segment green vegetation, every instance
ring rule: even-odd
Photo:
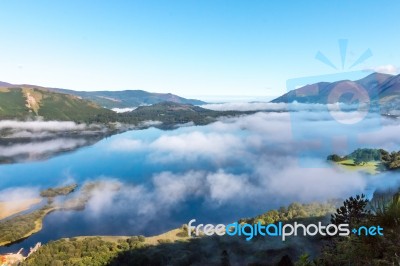
[[[380,161],[381,159],[381,154],[380,150],[374,149],[358,149],[349,155],[348,154],[348,158],[353,159],[356,165],[362,164],[364,162],[376,161]]]
[[[68,239],[63,239],[46,244],[26,260],[22,265],[229,265],[233,264],[246,265],[280,265],[277,263],[287,263],[282,265],[315,266],[320,265],[399,265],[400,259],[397,254],[400,254],[400,194],[398,193],[388,199],[368,201],[364,195],[352,197],[344,201],[332,216],[331,223],[350,223],[352,227],[379,225],[384,228],[384,236],[378,236],[370,237],[351,234],[347,237],[340,236],[320,238],[303,237],[299,236],[294,240],[283,242],[279,239],[271,238],[256,237],[250,242],[245,241],[240,236],[233,237],[221,236],[190,238],[185,237],[187,228],[183,226],[178,233],[176,230],[174,240],[164,239],[158,239],[157,243],[147,241],[148,238],[138,237],[83,237]],[[267,222],[281,220],[289,221],[301,219],[308,216],[321,217],[332,211],[335,201],[325,204],[304,204],[294,203],[285,208],[269,211],[259,216],[249,219],[242,219],[241,222],[257,222],[261,220]],[[292,263],[293,259],[298,261]]]
[[[97,115],[106,115],[114,113],[110,110],[100,107],[93,103],[86,100],[80,99],[74,96],[56,93],[46,92],[40,104],[40,108],[38,112],[38,115],[43,117],[47,120],[60,120],[65,121],[86,122],[90,121],[91,118]]]
[[[300,220],[304,223],[315,222],[316,217],[321,222],[321,217],[326,218],[329,213],[333,213],[330,223],[349,223],[351,227],[379,225],[384,228],[384,236],[367,237],[351,234],[347,237],[299,237],[283,242],[277,238],[254,237],[250,242],[244,241],[243,237],[237,236],[233,237],[223,236],[188,238],[186,225],[180,228],[159,236],[147,238],[141,237],[78,237],[50,242],[31,255],[22,265],[228,265],[235,263],[242,265],[275,265],[279,262],[288,265],[310,266],[315,265],[398,265],[400,261],[396,254],[400,254],[400,194],[398,193],[391,197],[369,202],[364,195],[351,197],[343,202],[342,206],[336,209],[337,201],[332,201],[324,204],[318,203],[305,204],[293,203],[286,207],[282,207],[276,210],[272,210],[253,218],[241,219],[240,222],[255,223],[259,221],[266,223],[281,221],[291,222]],[[298,261],[291,265],[293,259]]]
[[[26,214],[22,214],[6,219],[0,220],[0,246],[2,246],[19,240],[29,236],[41,230],[42,226],[42,221],[45,216],[49,213],[59,208],[58,206],[54,206],[51,204],[52,200],[49,200],[49,204],[39,209]],[[44,190],[40,192],[41,197],[46,197],[50,199],[54,197],[59,196],[67,195],[75,190],[77,186],[75,183],[71,185],[57,188],[51,188]]]
[[[349,170],[364,171],[371,174],[375,174],[387,170],[395,170],[400,168],[400,151],[396,152],[395,151],[390,153],[388,151],[381,149],[358,149],[348,155],[344,156],[340,156],[336,154],[330,155],[327,158],[327,160],[332,161],[340,165]]]
[[[29,110],[26,106],[26,101],[22,92],[22,89],[2,89],[0,92],[0,119],[23,119],[31,116]]]
[[[0,246],[2,246],[11,243],[29,236],[34,233],[40,231],[42,226],[42,219],[50,212],[55,209],[51,206],[47,205],[40,209],[27,214],[18,215],[9,219],[1,220],[0,223]]]
[[[164,102],[148,106],[143,106],[136,109],[131,112],[119,114],[118,119],[119,122],[131,123],[138,124],[143,121],[155,120],[162,122],[164,127],[168,127],[170,126],[192,122],[197,125],[203,125],[215,121],[215,118],[222,116],[234,115],[239,112],[224,112],[214,111],[195,106],[190,105],[186,105],[169,102]]]
[[[327,203],[319,203],[301,204],[296,202],[291,204],[287,207],[282,207],[278,209],[270,210],[267,212],[253,218],[240,219],[238,223],[252,223],[252,224],[260,222],[263,224],[267,224],[274,223],[280,221],[284,222],[297,219],[308,218],[323,217],[335,211],[337,206],[337,201],[330,201]]]
[[[394,151],[390,153],[389,152],[382,149],[381,148],[382,160],[383,164],[389,169],[392,170],[396,170],[400,168],[400,151]]]
[[[361,165],[364,163],[372,161],[381,161],[381,150],[375,149],[369,149],[363,148],[365,149],[358,149],[346,156],[340,156],[336,154],[330,155],[328,156],[327,160],[330,160],[335,162],[339,162],[347,160],[353,160],[355,165]]]
[[[57,210],[72,210],[83,209],[91,196],[91,191],[102,186],[102,182],[92,182],[85,184],[76,196],[72,197],[61,203],[54,203],[53,198],[57,196],[64,196],[73,192],[76,188],[78,184],[74,184],[57,188],[51,188],[41,191],[40,196],[48,198],[48,204],[40,209],[32,211],[29,213],[17,215],[8,219],[0,220],[0,246],[6,245],[13,242],[20,240],[40,231],[42,228],[42,221],[45,216],[51,212]],[[116,184],[114,189],[120,189]]]
[[[147,106],[142,106],[130,112],[122,113],[100,114],[92,118],[86,122],[93,123],[104,123],[117,122],[136,125],[144,127],[148,127],[144,122],[151,121],[160,122],[162,123],[154,126],[159,128],[168,129],[174,128],[176,125],[188,123],[192,122],[196,125],[204,125],[215,121],[217,117],[226,116],[232,116],[240,114],[252,113],[250,112],[224,111],[214,111],[191,105],[174,103],[172,102],[165,102]]]
[[[24,265],[39,265],[44,266],[49,265],[107,265],[120,252],[125,249],[127,249],[131,246],[137,245],[141,242],[135,243],[129,239],[124,242],[122,240],[119,244],[103,240],[99,237],[95,238],[85,238],[80,240],[73,238],[69,240],[63,239],[51,242],[41,248],[21,264]]]
[[[76,189],[78,185],[76,184],[73,184],[65,186],[56,188],[49,188],[40,192],[40,196],[42,197],[51,198],[59,196],[63,196],[67,195],[71,193]]]
[[[354,212],[351,216],[355,218],[352,222],[354,226],[366,226],[379,225],[384,228],[384,236],[359,236],[352,234],[348,237],[334,237],[325,247],[321,255],[307,265],[400,265],[400,259],[399,255],[400,253],[400,196],[398,192],[389,200],[373,204],[365,205],[365,201],[360,198],[362,197],[351,198],[347,201],[358,206],[358,211]],[[372,213],[367,212],[367,208],[372,208]]]
[[[0,119],[20,119],[20,120],[32,118],[38,116],[42,117],[46,120],[58,120],[65,121],[86,122],[97,115],[105,115],[115,113],[110,110],[100,107],[93,103],[86,100],[83,100],[75,96],[59,93],[52,92],[44,89],[34,88],[20,88],[0,89]]]
[[[340,156],[336,154],[330,155],[327,158],[327,160],[335,162],[341,165],[350,170],[364,170],[372,174],[387,170],[396,170],[400,168],[400,151],[389,152],[383,149],[357,149],[352,153],[346,156]]]
[[[345,169],[349,171],[358,171],[366,173],[373,175],[385,170],[385,168],[382,163],[378,161],[364,162],[361,164],[356,164],[353,159],[348,159],[336,163],[338,164],[338,165]]]
[[[366,220],[371,214],[371,210],[366,210],[367,204],[368,206],[369,201],[363,193],[360,197],[358,194],[355,198],[351,197],[343,202],[343,206],[337,209],[335,214],[332,214],[331,219],[331,223],[338,225],[343,223],[347,223],[351,226],[359,224]]]
[[[46,120],[73,121],[79,123],[99,123],[108,125],[112,129],[112,124],[118,122],[138,126],[147,127],[145,121],[152,121],[163,122],[157,126],[167,129],[172,128],[178,124],[183,124],[192,122],[196,125],[204,125],[214,121],[218,117],[248,113],[250,112],[244,112],[226,111],[222,112],[209,110],[189,104],[185,101],[169,97],[163,97],[171,101],[167,102],[160,102],[159,98],[156,103],[150,106],[141,106],[131,112],[121,113],[116,113],[108,109],[103,108],[92,102],[84,100],[77,96],[55,92],[43,88],[31,87],[0,89],[0,119],[17,119],[22,120],[40,117]],[[177,101],[186,103],[177,103],[172,101]]]
[[[141,237],[80,237],[69,239],[64,239],[48,243],[42,247],[25,261],[23,265],[147,265],[230,265],[230,263],[238,262],[242,265],[262,265],[289,259],[287,254],[291,254],[294,259],[302,254],[298,250],[312,251],[314,245],[317,240],[304,238],[300,243],[289,241],[283,243],[279,238],[266,238],[258,237],[254,238],[250,244],[241,237],[220,236],[191,238],[187,238],[187,228],[185,225],[180,228],[159,236],[145,238]],[[289,220],[310,215],[314,217],[324,216],[335,211],[336,205],[333,201],[325,204],[316,203],[306,204],[294,203],[287,207],[273,211],[279,219]],[[255,222],[259,219],[270,219],[271,211],[257,217],[247,220]]]

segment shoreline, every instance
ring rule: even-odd
[[[185,241],[192,238],[187,235],[187,232],[180,227],[181,228],[178,228],[172,229],[160,234],[152,236],[146,236],[144,237],[145,239],[144,243],[150,245],[157,245],[164,241]],[[80,236],[64,238],[59,238],[68,240],[72,239],[76,239],[80,240],[88,238],[100,238],[105,241],[113,242],[117,242],[120,240],[125,240],[135,236],[113,236],[101,235],[98,235],[94,236]]]
[[[28,232],[23,236],[17,240],[13,241],[8,241],[0,242],[0,247],[11,245],[18,242],[23,240],[42,230],[43,226],[43,219],[50,213],[59,209],[58,207],[50,207],[52,208],[45,209],[43,213],[39,218],[34,221],[35,225],[34,229]]]
[[[21,200],[17,201],[0,201],[0,220],[2,220],[8,218],[12,216],[28,210],[32,208],[35,205],[40,203],[44,200],[43,199],[38,197],[39,198],[34,198]],[[9,205],[14,205],[10,209]]]

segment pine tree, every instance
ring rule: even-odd
[[[364,194],[360,195],[362,196],[358,195],[354,198],[355,197],[351,197],[343,202],[343,206],[337,209],[336,213],[331,215],[331,223],[336,224],[344,224],[342,223],[353,225],[358,224],[362,221],[369,217],[372,213],[368,210],[366,210],[367,204],[368,206],[369,201]]]

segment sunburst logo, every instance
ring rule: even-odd
[[[364,119],[371,110],[371,95],[363,85],[356,82],[342,82],[335,85],[331,90],[327,98],[327,106],[332,117],[337,121],[344,124],[353,124],[358,123]],[[348,45],[349,41],[346,39],[339,39],[338,44],[341,62],[341,70],[344,70],[346,65],[347,59]],[[350,69],[365,62],[368,58],[372,57],[372,50],[367,49],[347,68]],[[320,51],[318,51],[315,58],[325,64],[337,70],[338,70],[338,67]],[[347,99],[345,103],[357,108],[343,109],[342,101],[345,95],[348,95]]]
[[[339,39],[338,42],[339,49],[341,62],[341,70],[344,70],[345,68],[346,63],[347,59],[348,43],[349,43],[348,39]],[[364,63],[366,60],[373,56],[371,49],[367,49],[349,66],[349,70],[360,64]],[[316,59],[328,66],[336,70],[339,70],[339,67],[333,63],[332,62],[327,56],[320,51],[318,51],[315,57],[315,59]]]

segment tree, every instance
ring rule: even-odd
[[[355,158],[354,161],[354,165],[356,165],[356,166],[364,164],[364,161],[359,158]]]
[[[336,224],[336,225],[345,223],[346,224],[355,225],[368,218],[371,214],[370,210],[366,210],[367,204],[368,206],[369,201],[364,194],[355,197],[351,197],[343,202],[343,206],[342,206],[336,210],[336,213],[331,215],[331,223]]]
[[[343,160],[342,157],[338,156],[340,155],[334,154],[333,155],[329,155],[327,158],[327,160],[335,162],[338,162]]]
[[[223,266],[228,266],[232,265],[230,263],[228,252],[225,250],[223,250],[221,256],[221,261],[220,265]]]
[[[288,255],[284,255],[278,263],[277,265],[280,266],[294,266],[294,265],[291,259]]]

